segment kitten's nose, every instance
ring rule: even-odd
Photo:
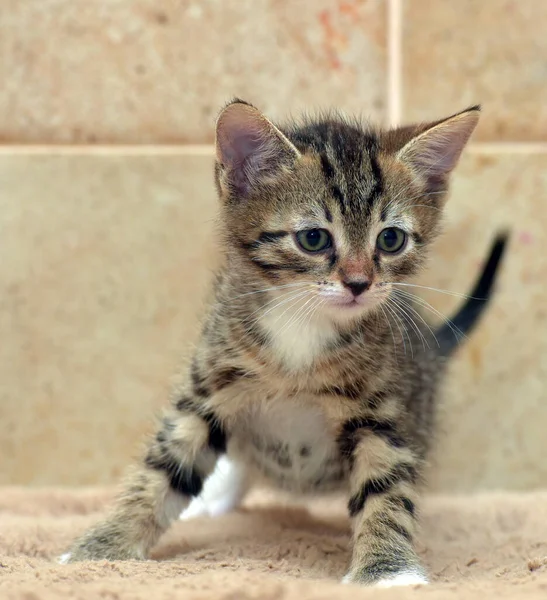
[[[370,287],[370,281],[342,281],[343,285],[351,291],[356,298]]]

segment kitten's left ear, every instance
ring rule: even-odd
[[[255,185],[268,181],[273,181],[283,170],[291,167],[300,155],[292,143],[255,107],[237,99],[225,107],[218,117],[216,129],[216,156],[218,164],[217,174],[222,189],[241,198],[247,197]]]
[[[405,144],[403,148],[397,152],[397,158],[409,165],[417,174],[421,176],[432,186],[445,180],[450,173],[455,167],[465,146],[478,123],[480,111],[480,106],[474,106],[464,111],[432,125],[415,136]]]

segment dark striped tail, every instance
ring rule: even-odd
[[[473,330],[480,318],[490,299],[499,269],[509,237],[508,232],[502,232],[496,237],[489,256],[481,274],[470,294],[469,298],[450,322],[441,326],[435,333],[440,346],[439,351],[442,356],[448,357],[458,348],[460,341],[458,337],[460,333],[467,334]]]

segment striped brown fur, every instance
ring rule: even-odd
[[[407,280],[423,266],[430,244],[438,233],[450,175],[478,120],[476,107],[437,123],[382,132],[335,115],[277,128],[252,106],[236,100],[222,111],[217,124],[216,182],[220,200],[219,252],[224,256],[200,340],[184,384],[176,390],[160,426],[109,517],[82,536],[71,548],[69,560],[145,558],[157,539],[201,488],[222,455],[247,474],[244,479],[260,479],[293,492],[319,493],[324,490],[345,489],[354,530],[353,556],[345,581],[369,583],[425,580],[425,572],[413,547],[421,471],[434,434],[436,392],[452,342],[444,342],[440,352],[425,324],[408,308],[405,318],[396,284]],[[380,246],[380,234],[391,244],[398,234],[394,227],[407,236],[400,251],[391,253]],[[496,263],[490,269],[485,292],[493,282]],[[318,251],[310,250],[319,238],[325,246]],[[421,343],[421,335],[429,338],[430,349]]]

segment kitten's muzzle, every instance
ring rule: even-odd
[[[343,286],[351,291],[355,298],[357,297],[370,288],[371,282],[367,280],[360,280],[358,281],[342,281]]]

